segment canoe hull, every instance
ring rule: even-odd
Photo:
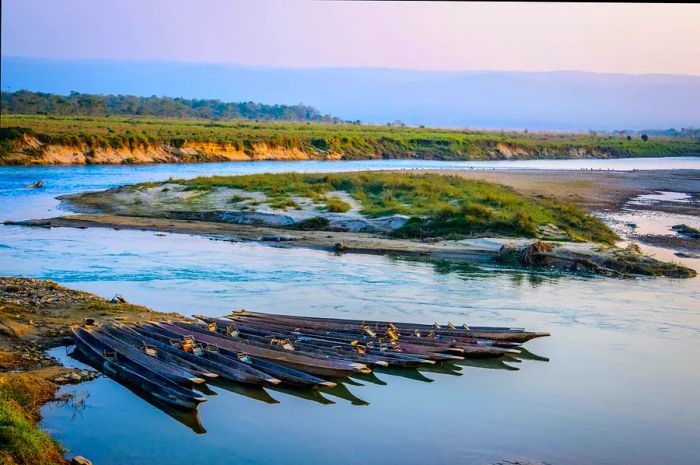
[[[146,395],[157,401],[182,409],[196,409],[198,405],[207,399],[193,395],[184,395],[168,385],[159,384],[133,369],[101,355],[100,350],[92,344],[90,340],[76,328],[71,328],[74,335],[75,345],[91,366],[118,382],[138,392]]]

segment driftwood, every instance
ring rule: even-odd
[[[553,261],[572,262],[573,272],[580,265],[600,274],[610,274],[623,277],[628,275],[623,272],[597,264],[590,259],[577,256],[564,255],[553,252],[554,248],[552,245],[541,241],[536,241],[531,244],[516,252],[517,261],[523,266],[528,267],[540,267],[551,266]]]
[[[531,266],[539,266],[545,264],[543,258],[545,258],[544,253],[550,252],[553,248],[551,245],[540,241],[536,241],[519,252],[518,255],[519,262],[524,266],[530,267]]]
[[[45,181],[43,180],[38,180],[36,182],[26,186],[28,188],[44,188],[45,186]]]
[[[627,276],[625,273],[609,268],[597,264],[588,259],[577,257],[570,257],[547,252],[535,252],[530,255],[544,259],[549,258],[557,260],[568,261],[572,262],[576,265],[582,265],[592,269],[597,272],[601,272],[613,274],[620,276]]]

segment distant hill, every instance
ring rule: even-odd
[[[17,114],[37,114],[79,116],[134,115],[173,118],[200,118],[212,120],[239,120],[335,122],[339,120],[328,115],[322,115],[314,108],[303,105],[268,105],[251,102],[223,102],[219,100],[211,100],[158,97],[141,97],[130,95],[92,95],[73,92],[66,96],[54,94],[26,91],[3,92],[0,98],[0,109],[2,113]]]
[[[226,101],[251,101],[291,105],[303,102],[340,118],[380,124],[400,120],[407,124],[445,127],[476,128],[593,130],[699,127],[700,123],[700,77],[662,74],[636,75],[577,72],[446,72],[364,68],[290,69],[238,66],[226,64],[201,64],[149,61],[108,61],[92,60],[64,61],[2,57],[2,91],[26,89],[67,95],[72,91],[95,94],[165,95],[201,99],[220,99]]]

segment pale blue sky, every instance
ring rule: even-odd
[[[568,70],[638,73],[657,72],[700,75],[700,5],[590,4],[562,4],[345,2],[197,0],[43,0],[3,0],[2,54],[8,56],[43,57],[62,59],[150,59],[195,62],[220,62],[285,67],[377,67],[454,70],[486,69],[531,71]]]

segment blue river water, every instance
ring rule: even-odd
[[[521,458],[556,464],[697,464],[700,457],[700,371],[695,368],[700,357],[700,280],[586,278],[500,268],[273,247],[260,244],[223,242],[185,235],[103,229],[49,229],[0,226],[0,274],[52,279],[67,286],[109,297],[118,292],[133,302],[184,314],[222,315],[234,309],[425,322],[446,321],[525,327],[553,334],[525,345],[536,356],[482,363],[468,362],[437,372],[378,372],[374,378],[358,379],[321,393],[246,389],[229,385],[212,385],[209,400],[199,408],[199,419],[173,417],[105,377],[68,389],[87,396],[81,406],[51,404],[43,409],[43,426],[68,449],[68,456],[79,453],[99,464],[285,464],[289,463],[486,464]],[[38,167],[0,168],[0,219],[38,218],[62,213],[54,196],[128,183],[209,174],[291,170],[308,171],[431,167],[455,169],[452,163],[407,161],[340,163],[312,162],[205,165],[155,165],[132,167]],[[48,188],[34,191],[23,187],[38,179],[46,179]],[[645,162],[624,161],[626,169],[644,169]],[[52,352],[67,363],[74,363],[61,347]],[[680,166],[695,169],[696,161],[691,160]]]

